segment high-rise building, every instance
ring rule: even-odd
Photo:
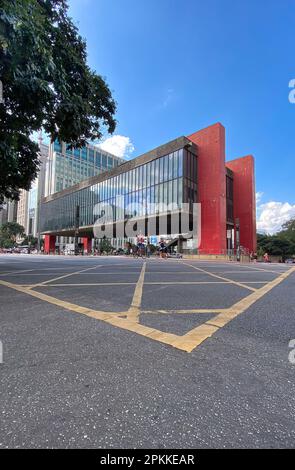
[[[28,199],[29,193],[30,192],[23,189],[20,191],[20,195],[17,208],[17,222],[25,228],[25,232],[27,233],[27,227],[28,219],[27,221],[28,215]]]
[[[17,218],[17,205],[16,201],[12,201],[6,198],[5,197],[3,204],[1,205],[0,212],[0,226],[8,222],[15,222]]]
[[[22,190],[20,194],[20,199],[18,203],[17,222],[23,226],[26,234],[35,237],[39,235],[40,202],[43,197],[57,192],[73,185],[87,178],[101,173],[107,169],[111,169],[125,161],[117,157],[94,146],[88,145],[80,149],[69,150],[65,143],[54,142],[48,145],[43,144],[41,138],[39,143],[40,153],[40,169],[37,177],[29,191]]]
[[[17,211],[17,222],[25,228],[26,235],[37,237],[39,232],[39,218],[40,214],[39,212],[41,199],[45,196],[46,166],[48,158],[49,147],[41,142],[39,144],[40,153],[39,154],[40,166],[37,178],[33,181],[31,189],[29,191],[21,190]]]
[[[79,148],[69,149],[67,144],[56,141],[49,146],[49,154],[46,166],[45,191],[45,196],[47,196],[63,190],[78,183],[83,180],[93,176],[98,175],[117,166],[125,161],[95,146],[87,144],[85,147]]]

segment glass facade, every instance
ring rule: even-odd
[[[89,146],[77,149],[68,149],[66,144],[62,144],[56,141],[53,145],[54,156],[54,162],[51,163],[50,175],[47,176],[53,180],[47,192],[47,195],[60,191],[78,183],[83,180],[107,171],[115,167],[124,162],[124,160],[115,156],[109,154],[95,147]]]
[[[42,212],[43,216],[42,225],[42,231],[73,230],[75,223],[75,207],[80,206],[80,228],[92,226],[103,215],[107,222],[117,222],[126,220],[131,218],[146,217],[167,212],[167,205],[171,205],[170,210],[181,210],[183,203],[190,203],[197,202],[197,156],[186,149],[181,149],[167,155],[163,156],[111,177],[105,175],[105,179],[91,186],[63,195],[47,203],[43,203]],[[108,163],[106,156],[102,154],[102,161]]]

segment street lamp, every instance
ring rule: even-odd
[[[78,240],[79,233],[80,217],[80,206],[78,205],[76,206],[75,215],[75,234],[74,249],[76,257],[79,253]]]

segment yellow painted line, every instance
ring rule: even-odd
[[[45,294],[4,281],[0,280],[0,284],[26,294],[73,312],[103,321],[114,326],[133,332],[154,340],[170,345],[177,340],[178,336],[173,334],[167,333],[142,325],[137,322],[127,318],[127,320],[120,318],[120,316],[126,316],[130,314],[130,308],[128,312],[114,312],[116,313],[99,311],[84,307],[49,296]],[[140,303],[140,283],[139,283],[134,302],[134,306]],[[183,349],[181,346],[179,349]]]
[[[0,276],[8,275],[13,276],[11,275],[16,275],[25,273],[34,271],[34,269],[29,269],[25,270],[13,271],[1,273]]]
[[[0,280],[0,284],[13,289],[22,293],[24,293],[57,306],[61,307],[68,310],[101,320],[106,320],[118,314],[122,314],[122,312],[105,312],[84,307],[80,306],[76,304],[64,301],[40,292],[35,291],[26,287],[20,286],[6,281]]]
[[[232,284],[227,281],[223,281],[219,280],[221,281],[163,281],[159,282],[145,281],[144,285],[148,284],[149,285],[166,284],[170,285],[171,284],[176,284],[174,285],[181,284],[223,284],[227,285]],[[248,285],[249,284],[257,284],[266,283],[270,282],[267,280],[263,280],[265,281],[246,281]],[[256,290],[249,287],[250,290]]]
[[[146,280],[145,285],[178,285],[205,284],[228,284],[228,282],[222,281],[165,281],[157,282],[147,281]]]
[[[179,337],[175,343],[171,345],[173,346],[182,349],[189,353],[198,346],[204,341],[208,338],[212,336],[219,328],[213,325],[208,324],[204,323],[189,332],[181,337]]]
[[[45,285],[46,285],[51,282],[52,282],[69,277],[75,275],[91,270],[101,266],[103,265],[99,264],[91,267],[89,267],[79,271],[70,273],[45,281],[41,283],[36,284],[32,287],[39,287]]]
[[[256,271],[253,273],[251,272],[250,274],[248,271],[240,270],[239,271],[235,270],[236,271],[212,271],[213,274],[239,274],[243,275],[252,274],[258,274],[258,271]],[[264,270],[258,270],[264,273],[265,272],[267,272]],[[283,272],[277,272],[276,274],[278,275],[282,273]],[[270,274],[274,274],[273,270],[272,272],[271,270]]]
[[[61,274],[68,274],[69,276],[75,274],[83,275],[87,276],[104,275],[102,276],[109,275],[123,275],[130,274],[135,275],[140,273],[140,270],[132,272],[125,273],[127,272],[122,273],[118,272],[111,272],[113,273],[105,272],[80,272],[80,273],[65,271],[60,273],[54,272],[34,273],[25,273],[21,275],[25,276],[47,276]],[[4,275],[17,275],[19,274],[15,274],[5,273]],[[93,268],[88,268],[91,269],[95,269]],[[2,275],[2,274],[0,274],[1,277]]]
[[[225,312],[229,309],[223,308],[219,308],[221,309],[216,308],[218,309],[193,309],[173,310],[145,310],[141,310],[141,313],[150,314],[168,314],[166,315],[173,314],[206,314],[210,313],[214,314],[224,312]]]
[[[144,263],[136,286],[131,306],[128,311],[128,315],[127,317],[130,321],[130,319],[134,321],[138,320],[143,290],[143,286],[146,268],[146,263]]]
[[[73,312],[85,315],[105,322],[112,325],[141,335],[145,337],[174,347],[180,349],[189,353],[231,320],[246,310],[258,300],[282,282],[291,274],[295,272],[295,267],[284,273],[280,276],[266,285],[239,301],[231,307],[227,309],[196,309],[200,313],[209,313],[220,312],[214,318],[195,328],[182,336],[163,332],[159,330],[142,325],[138,323],[142,294],[145,271],[145,266],[144,264],[135,290],[131,308],[126,312],[105,312],[91,309],[58,299],[22,286],[10,283],[0,279],[0,284],[26,294]],[[188,313],[188,311],[183,310],[178,312]],[[123,316],[128,319],[119,318]]]
[[[285,271],[289,269],[286,266],[285,270],[273,270],[264,268],[260,268],[252,266],[248,266],[248,265],[241,264],[240,267],[256,271],[267,272],[276,274],[280,274],[285,272]]]
[[[209,275],[210,276],[226,281],[231,284],[237,285],[238,286],[252,291],[256,291],[256,288],[251,287],[243,283],[220,276],[212,273],[203,269],[187,263],[183,263],[185,264],[192,267],[197,270],[205,273]]]
[[[90,283],[62,283],[38,284],[40,285],[32,284],[19,284],[25,287],[29,288],[56,287],[75,287],[86,286],[109,286],[130,285],[134,285],[138,282],[123,282],[117,281],[119,282],[112,282]],[[205,285],[218,284],[229,285],[229,283],[225,281],[186,281],[181,281],[153,282],[145,281],[143,285]]]
[[[66,283],[46,284],[41,284],[37,286],[35,285],[27,285],[21,284],[24,286],[32,288],[39,287],[37,288],[41,288],[58,287],[69,287],[92,286],[106,286],[131,285],[135,285],[138,283],[134,282],[108,282],[102,283],[104,282],[100,283]]]
[[[214,318],[208,321],[204,324],[195,328],[183,336],[184,341],[187,340],[187,352],[191,352],[193,349],[204,341],[219,329],[246,310],[252,305],[277,286],[293,273],[295,272],[295,268],[291,268],[291,269],[261,288],[236,303],[226,311],[219,314]],[[193,345],[195,340],[195,346]]]

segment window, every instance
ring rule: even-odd
[[[174,156],[173,154],[169,154],[168,159],[168,178],[170,181],[173,177],[173,170]]]
[[[148,188],[151,184],[151,162],[146,165],[146,185]]]
[[[163,182],[164,178],[164,161],[163,157],[159,159],[159,182]]]
[[[99,152],[95,152],[95,165],[97,168],[101,168],[101,153]]]
[[[141,189],[143,185],[143,181],[142,177],[143,171],[142,173],[143,168],[141,165],[138,170],[139,170],[139,179],[138,188]]]
[[[67,145],[66,148],[66,154],[70,156],[71,158],[73,155],[72,149],[69,149]]]
[[[109,169],[113,168],[113,158],[109,156],[106,158],[108,158],[107,163],[107,168]]]
[[[85,147],[84,146],[81,150],[81,155],[83,160],[87,160],[87,148]]]
[[[175,179],[173,181],[173,189],[172,202],[176,204],[178,203],[178,190],[177,185],[178,181],[179,180]]]
[[[79,148],[75,148],[73,152],[75,158],[80,159],[80,150]]]
[[[101,164],[104,169],[107,169],[107,155],[103,154],[101,156]]]
[[[183,180],[184,179],[180,178],[178,180],[178,202],[179,208],[182,208],[183,198]]]
[[[143,174],[143,182],[142,187],[145,188],[146,186],[146,180],[147,166],[145,165],[144,164],[142,168]]]
[[[54,145],[53,145],[55,153],[56,152],[60,152],[61,154],[62,150],[62,146],[61,143],[57,140],[55,140]]]
[[[163,181],[167,181],[168,179],[168,156],[166,156],[162,158],[163,160]]]
[[[138,190],[139,184],[139,168],[137,168],[139,167],[135,168],[135,190]]]
[[[155,164],[154,169],[155,177],[154,184],[158,184],[160,181],[160,159],[158,159],[154,161],[154,166]]]
[[[183,150],[179,150],[178,153],[178,176],[181,177],[183,176]]]
[[[88,151],[88,159],[90,163],[94,163],[94,150],[89,148]]]
[[[150,163],[150,184],[152,187],[155,183],[156,185],[155,180],[155,170],[156,162],[155,160]]]
[[[168,204],[170,204],[174,202],[173,199],[173,183],[171,179],[168,183]]]

